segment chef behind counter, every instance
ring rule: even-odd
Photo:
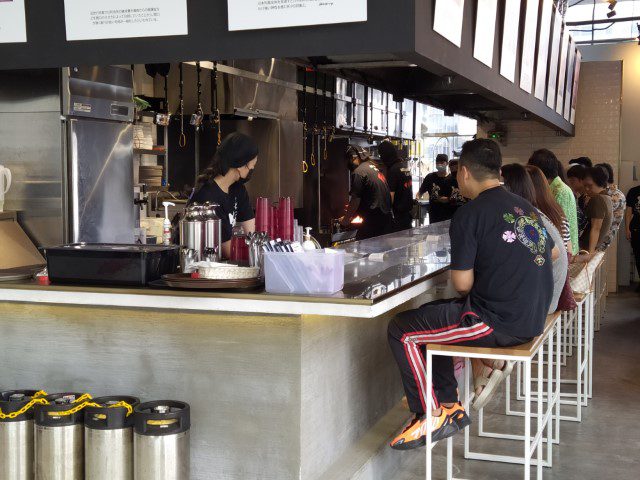
[[[255,232],[255,215],[245,184],[250,180],[258,160],[258,147],[254,140],[245,134],[235,132],[226,137],[216,152],[209,166],[198,179],[194,191],[189,200],[188,206],[194,203],[202,204],[206,202],[219,205],[217,212],[221,220],[222,253],[224,258],[230,258],[231,242],[234,226],[241,226],[245,234]]]
[[[352,172],[350,199],[345,215],[340,219],[341,226],[350,226],[356,215],[364,219],[358,230],[357,239],[362,240],[383,235],[390,232],[393,227],[393,220],[391,196],[388,184],[384,172],[384,167],[373,159],[362,147],[350,145],[346,152],[346,159],[349,163],[349,168]]]

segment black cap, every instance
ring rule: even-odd
[[[0,410],[6,415],[20,410],[31,401],[37,390],[14,390],[8,391],[0,392]],[[8,418],[0,420],[1,423],[17,422],[34,419],[34,408],[30,408],[30,409],[13,419]],[[18,399],[16,398],[22,395],[22,398]]]
[[[46,396],[45,399],[50,403],[47,405],[35,405],[35,424],[42,426],[66,426],[78,424],[83,422],[84,414],[83,409],[71,415],[56,415],[57,412],[63,412],[70,410],[80,404],[74,402],[84,394],[71,392],[69,393],[59,393]],[[73,402],[56,403],[66,398],[64,397],[75,397]]]
[[[84,421],[85,427],[97,430],[114,430],[128,428],[134,426],[134,417],[133,412],[127,416],[128,410],[124,407],[112,407],[111,405],[122,402],[126,402],[134,409],[140,402],[139,398],[130,396],[106,396],[94,399],[90,402],[101,405],[101,407],[86,406],[84,413]]]
[[[140,435],[149,436],[162,436],[178,434],[190,430],[190,406],[184,402],[168,400],[162,400],[143,403],[136,407],[134,415],[135,432]]]

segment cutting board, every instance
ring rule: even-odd
[[[17,222],[11,221],[2,221],[0,224],[0,271],[18,268],[28,266],[40,265],[44,266],[47,263]]]

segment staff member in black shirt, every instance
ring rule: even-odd
[[[245,233],[255,232],[255,216],[245,184],[250,180],[258,160],[258,146],[249,136],[236,132],[226,137],[218,148],[210,165],[198,179],[194,192],[189,200],[189,204],[211,202],[219,205],[217,213],[221,220],[222,242],[222,253],[225,258],[229,258],[233,226],[239,225],[243,227]]]
[[[412,217],[411,212],[413,205],[412,182],[411,172],[407,162],[401,159],[397,149],[389,140],[383,140],[378,147],[378,152],[381,159],[387,169],[387,180],[390,192],[393,207],[394,221],[394,231],[402,231],[412,228]]]
[[[626,229],[626,237],[631,242],[638,272],[640,275],[640,186],[636,186],[630,189],[626,198],[627,203],[625,223]],[[640,284],[636,291],[640,292]]]
[[[341,225],[348,227],[356,216],[362,217],[363,221],[358,230],[357,239],[361,240],[382,235],[389,232],[393,223],[393,218],[391,204],[391,197],[386,178],[380,165],[371,158],[365,150],[357,146],[349,146],[346,153],[349,168],[352,173],[350,200],[346,213],[340,220]]]
[[[552,239],[540,222],[539,212],[523,198],[510,193],[500,186],[501,154],[498,144],[488,139],[478,139],[463,144],[457,179],[463,196],[472,200],[458,209],[450,226],[451,252],[451,280],[461,298],[434,302],[402,313],[392,320],[388,329],[389,343],[400,370],[409,406],[416,418],[390,443],[394,449],[409,449],[424,445],[426,428],[424,413],[431,407],[433,416],[432,435],[434,442],[446,438],[469,425],[470,421],[458,398],[452,357],[436,356],[433,360],[433,391],[423,395],[426,386],[424,347],[430,343],[441,343],[488,347],[507,347],[525,343],[542,332],[553,293],[552,258],[559,253]]]
[[[436,172],[431,173],[426,176],[418,192],[417,198],[421,198],[423,194],[429,192],[429,223],[435,223],[451,219],[452,215],[452,210],[450,206],[450,197],[452,193],[453,186],[447,171],[448,163],[448,156],[445,154],[438,154],[436,158]]]

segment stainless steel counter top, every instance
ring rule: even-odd
[[[343,246],[347,254],[345,270],[345,284],[342,292],[328,296],[274,295],[259,291],[237,293],[228,291],[220,292],[165,290],[145,288],[111,288],[57,285],[41,286],[34,282],[0,283],[0,301],[81,305],[93,305],[207,311],[226,311],[250,313],[299,314],[311,314],[362,317],[376,317],[417,296],[448,278],[450,258],[448,222],[400,232]]]

